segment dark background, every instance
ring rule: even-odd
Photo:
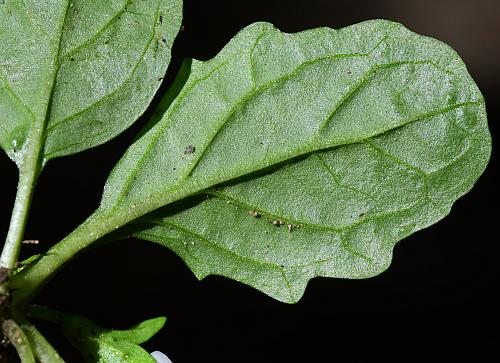
[[[365,280],[341,280],[317,278],[311,281],[302,300],[296,306],[280,303],[248,287],[221,277],[210,277],[199,283],[182,261],[167,249],[142,241],[126,240],[92,250],[63,270],[37,298],[36,302],[71,313],[81,314],[105,326],[122,328],[151,317],[165,315],[169,317],[166,327],[144,347],[149,350],[163,350],[175,363],[196,362],[379,362],[498,361],[500,351],[499,300],[498,221],[498,156],[495,147],[489,167],[471,192],[456,203],[449,217],[428,229],[417,233],[396,246],[392,267],[380,276]],[[183,57],[192,57],[204,60],[213,57],[237,31],[254,21],[267,20],[288,33],[320,26],[338,28],[371,18],[383,18],[401,22],[414,31],[437,38],[451,45],[461,55],[485,96],[494,143],[498,128],[496,121],[500,113],[500,2],[495,0],[469,1],[338,1],[320,0],[298,1],[185,1],[184,28],[174,48],[174,58],[163,88],[170,82]],[[109,172],[145,120],[141,119],[136,125],[110,143],[77,155],[52,161],[41,176],[32,207],[26,239],[40,239],[40,246],[23,246],[23,257],[43,251],[67,234],[97,207],[102,187]],[[17,168],[2,152],[0,158],[0,236],[6,234],[17,181]],[[70,362],[78,362],[78,353],[65,344],[57,329],[43,324],[42,329]]]

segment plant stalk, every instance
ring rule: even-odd
[[[4,334],[9,340],[15,348],[21,360],[21,363],[35,363],[35,359],[28,339],[23,331],[17,324],[14,320],[9,319],[3,321],[2,325],[2,329]]]
[[[95,213],[76,229],[60,242],[55,245],[47,252],[34,261],[32,265],[27,267],[13,277],[10,282],[10,287],[14,290],[13,297],[13,305],[17,307],[25,306],[28,301],[40,290],[57,271],[79,252],[83,250],[98,240],[114,231],[125,223],[112,218],[107,218],[99,213]]]
[[[30,323],[23,317],[18,316],[16,320],[19,322],[21,328],[30,344],[34,357],[40,362],[60,363],[64,363],[64,361],[58,353],[45,338],[35,327],[34,325]]]
[[[181,190],[170,195],[168,199],[153,203],[147,198],[141,203],[137,203],[134,207],[117,211],[121,206],[109,209],[99,209],[65,238],[59,242],[21,271],[11,278],[9,284],[13,291],[13,305],[22,309],[51,278],[70,260],[78,253],[100,240],[107,242],[132,235],[133,230],[127,229],[127,224],[158,208],[176,201],[188,195]]]
[[[0,259],[0,266],[11,271],[15,266],[18,258],[22,243],[28,215],[34,189],[40,168],[38,157],[38,152],[33,158],[27,158],[20,170],[19,178],[16,197],[13,209],[9,228],[4,247]]]

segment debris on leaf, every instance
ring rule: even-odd
[[[184,154],[187,155],[194,153],[196,149],[194,146],[190,145],[186,147],[184,151]]]

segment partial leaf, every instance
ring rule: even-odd
[[[74,346],[81,350],[87,361],[95,363],[124,363],[128,362],[141,363],[156,363],[150,354],[138,345],[148,340],[162,328],[165,323],[166,319],[163,317],[147,320],[132,328],[127,330],[110,330],[104,329],[96,325],[89,320],[79,316],[72,316],[67,318],[63,324],[63,329],[64,333]]]
[[[142,214],[212,186],[271,166],[317,150],[358,143],[420,121],[443,115],[457,115],[466,126],[474,122],[466,111],[479,112],[478,129],[486,131],[483,98],[456,53],[441,42],[415,34],[398,24],[375,19],[336,31],[324,28],[286,35],[267,23],[257,23],[243,30],[212,60],[205,62],[193,61],[190,74],[182,89],[161,120],[132,145],[112,173],[105,187],[100,212],[114,211],[115,218],[131,220]],[[487,152],[478,162],[483,166],[487,157]],[[489,139],[485,135],[484,142],[488,145]]]
[[[0,2],[0,145],[20,167],[27,158],[36,157],[44,162],[52,158],[75,153],[108,141],[132,124],[143,112],[158,89],[170,59],[170,49],[180,26],[182,7],[182,0],[108,0],[104,1],[60,0],[47,2],[6,0]]]
[[[64,360],[60,356],[57,351],[53,348],[43,335],[38,331],[34,325],[23,319],[22,323],[20,326],[25,334],[29,342],[35,358],[37,362],[48,363],[64,363]]]
[[[127,340],[137,344],[141,344],[145,342],[155,335],[158,331],[162,329],[166,321],[166,317],[160,317],[158,318],[150,319],[140,323],[132,328],[125,330],[112,330],[108,332],[110,336],[116,339],[123,340]]]
[[[438,221],[448,214],[454,201],[470,190],[485,165],[481,159],[489,153],[488,135],[478,121],[485,116],[483,110],[470,106],[462,109],[468,116],[466,125],[458,112],[443,114],[407,125],[396,130],[363,142],[313,153],[299,161],[287,164],[262,176],[215,190],[194,200],[194,206],[176,213],[168,206],[139,220],[143,229],[134,236],[164,245],[179,255],[200,279],[210,274],[222,275],[250,285],[281,301],[296,302],[302,295],[309,279],[318,276],[344,278],[366,278],[379,274],[390,265],[394,245],[403,238]]]

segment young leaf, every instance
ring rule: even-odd
[[[147,320],[127,330],[119,330],[105,329],[95,324],[90,320],[80,316],[68,315],[58,311],[38,306],[29,306],[27,309],[28,317],[52,322],[62,327],[63,332],[75,347],[81,350],[86,360],[93,363],[97,362],[104,363],[139,362],[155,363],[155,360],[147,352],[138,345],[147,341],[163,327],[166,321],[165,316]]]
[[[181,23],[182,0],[116,0],[96,1],[60,0],[47,2],[6,0],[0,3],[0,145],[21,168],[26,159],[34,158],[44,162],[55,157],[71,154],[104,143],[125,129],[141,115],[158,89],[170,59],[170,49]]]
[[[106,330],[96,325],[89,320],[85,318],[77,316],[70,316],[64,323],[63,328],[63,332],[73,345],[82,351],[87,361],[94,363],[124,363],[128,362],[141,363],[155,363],[154,358],[146,351],[138,345],[148,340],[162,328],[166,319],[162,317],[145,321],[137,326],[127,330]]]

